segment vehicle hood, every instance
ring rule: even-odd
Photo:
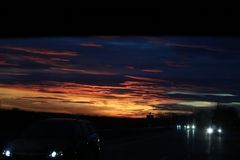
[[[74,145],[73,140],[65,139],[29,139],[23,138],[25,139],[17,139],[9,143],[8,144],[5,148],[9,149],[15,154],[22,154],[26,155],[33,154],[44,154],[49,153],[54,150],[55,151],[61,151],[72,148]]]

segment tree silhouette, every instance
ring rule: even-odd
[[[227,127],[235,127],[239,126],[239,120],[238,111],[234,108],[230,106],[225,106],[220,104],[219,103],[214,111],[213,109],[213,121],[215,124]]]

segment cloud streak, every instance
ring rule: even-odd
[[[188,91],[170,91],[165,94],[173,95],[176,94],[189,95],[204,96],[212,96],[227,97],[235,97],[236,95],[228,93],[200,93]]]
[[[196,49],[200,50],[198,49],[214,52],[223,52],[230,53],[228,52],[235,53],[240,53],[240,50],[231,50],[218,47],[212,47],[206,44],[206,45],[193,44],[179,43],[174,42],[163,39],[158,39],[156,40],[152,40],[148,42],[152,43],[163,44],[167,46],[181,48],[185,48]]]
[[[0,65],[7,66],[17,66],[17,64],[12,64],[2,60],[0,60]]]
[[[94,70],[86,70],[82,69],[66,68],[59,68],[61,67],[55,68],[54,67],[50,69],[53,69],[51,70],[61,71],[69,73],[77,73],[82,74],[97,75],[106,75],[108,76],[117,75],[117,73],[110,72],[106,71]]]
[[[102,48],[103,46],[104,45],[93,43],[80,43],[80,46],[87,47],[91,47]]]
[[[46,49],[38,48],[22,47],[5,46],[4,46],[0,46],[0,48],[7,49],[11,50],[20,51],[33,54],[47,55],[56,56],[77,56],[80,55],[76,52],[68,51],[59,51]]]
[[[161,73],[163,71],[156,69],[142,69],[141,71],[145,72],[156,73]]]
[[[30,61],[41,64],[45,65],[56,66],[60,66],[65,64],[66,66],[66,64],[69,60],[61,58],[44,58],[33,56],[23,56],[24,59]]]
[[[165,64],[170,67],[179,68],[185,68],[189,66],[186,64],[187,63],[172,61],[174,60],[164,60],[164,64]]]
[[[156,82],[165,83],[170,81],[159,79],[146,77],[142,77],[136,76],[126,75],[125,77],[132,79],[144,81]]]

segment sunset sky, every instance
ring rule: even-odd
[[[165,115],[173,113],[184,114],[188,114],[195,110],[213,108],[219,103],[235,107],[240,107],[240,39],[237,38],[205,37],[120,37],[116,36],[108,37],[100,36],[102,37],[62,37],[36,38],[0,39],[0,93],[1,107],[7,109],[17,108],[25,110],[51,112],[59,112],[77,114],[122,117],[145,117],[147,113],[151,112],[155,114]]]

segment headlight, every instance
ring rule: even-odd
[[[4,150],[3,153],[3,155],[7,157],[11,157],[12,154],[10,150]]]
[[[222,129],[220,127],[217,131],[218,133],[222,133]]]
[[[207,132],[208,134],[212,134],[213,132],[213,128],[209,127],[208,129],[207,127]]]
[[[54,158],[64,155],[63,154],[62,152],[52,151],[49,155],[49,157]]]
[[[194,129],[197,127],[194,125],[192,125],[191,128]]]
[[[187,125],[186,128],[189,129],[190,129],[190,125]]]
[[[181,129],[181,125],[177,125],[176,128],[177,126],[177,130]]]

